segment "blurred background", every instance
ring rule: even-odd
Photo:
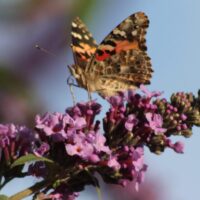
[[[147,35],[148,53],[152,59],[153,67],[155,71],[150,89],[164,91],[164,95],[169,99],[170,94],[176,91],[190,91],[196,93],[200,86],[199,76],[200,72],[200,61],[199,57],[200,33],[200,4],[199,0],[131,0],[100,0],[42,0],[0,0],[0,119],[2,123],[14,122],[20,124],[27,124],[32,127],[35,114],[50,111],[64,112],[65,108],[72,105],[72,101],[66,81],[69,74],[66,66],[73,63],[72,55],[70,47],[70,23],[74,16],[80,16],[93,34],[98,43],[119,23],[125,18],[134,12],[143,11],[149,16],[150,24]],[[200,195],[199,185],[200,175],[200,160],[199,156],[200,150],[200,130],[196,128],[193,135],[190,139],[185,140],[185,151],[184,155],[178,155],[169,150],[160,156],[153,155],[146,149],[145,156],[146,162],[149,166],[146,178],[146,182],[142,185],[139,193],[134,192],[134,186],[130,184],[126,189],[102,184],[102,191],[103,199],[110,200],[118,200],[122,199],[131,200],[179,200],[198,199]],[[28,186],[33,184],[37,181],[29,178],[25,180],[15,180],[0,192],[4,194],[11,195]],[[86,200],[98,199],[95,189],[88,186],[86,191],[82,192],[78,200]],[[81,89],[74,88],[78,101],[87,99],[87,93]],[[37,43],[41,46],[56,54],[58,57],[52,57],[34,48]],[[92,98],[96,98],[104,105],[103,114],[108,107],[105,101],[95,93]]]

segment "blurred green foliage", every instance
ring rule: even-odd
[[[0,66],[0,91],[6,93],[12,93],[13,95],[20,96],[28,97],[28,92],[26,87],[25,89],[26,82],[25,84],[25,80],[22,80],[22,76],[20,79],[19,75],[17,76],[8,69],[8,68]]]

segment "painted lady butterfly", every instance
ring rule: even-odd
[[[148,17],[141,11],[130,16],[123,21],[98,45],[85,25],[79,18],[75,18],[72,22],[72,47],[75,63],[70,68],[71,73],[76,79],[80,87],[84,88],[90,92],[98,92],[102,97],[114,95],[119,91],[137,88],[140,84],[149,84],[151,79],[153,70],[152,69],[150,59],[146,52],[147,50],[145,36],[149,23]]]

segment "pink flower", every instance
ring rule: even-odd
[[[167,129],[163,128],[162,129],[163,121],[162,116],[160,114],[150,113],[151,112],[145,114],[145,115],[148,122],[148,124],[146,124],[146,128],[147,127],[151,128],[154,132],[156,134],[158,134],[166,132]]]
[[[92,140],[89,141],[93,144],[95,151],[99,153],[99,152],[103,152],[108,154],[112,153],[111,152],[108,146],[105,146],[106,139],[101,133],[97,132],[95,133],[93,133],[93,137]],[[87,135],[90,136],[90,135],[91,134]]]
[[[143,168],[144,162],[144,149],[140,147],[137,148],[132,151],[133,161],[133,163],[135,167],[136,172],[137,171],[139,171]]]
[[[42,143],[38,149],[37,147],[36,151],[35,149],[33,153],[37,156],[40,157],[41,157],[50,150],[50,147],[48,143]]]
[[[86,139],[87,136],[84,133],[80,132],[80,133],[72,135],[70,138],[70,143],[66,143],[65,147],[68,154],[71,156],[77,155],[82,158],[86,160],[90,159],[89,158],[93,153],[93,148],[92,144],[88,143]]]
[[[66,111],[72,118],[79,117],[84,117],[86,121],[88,127],[89,127],[93,124],[95,116],[100,113],[101,109],[101,105],[99,104],[95,101],[91,101],[87,102],[77,103],[76,106],[73,107],[66,110]]]
[[[94,163],[100,161],[100,153],[103,152],[107,154],[110,154],[110,150],[105,144],[106,139],[105,138],[102,134],[94,132],[93,133],[92,131],[87,134],[80,132],[73,135],[69,138],[70,143],[66,143],[65,146],[68,155],[73,156],[78,156],[87,161],[90,161]]]
[[[145,173],[147,170],[147,168],[148,166],[144,164],[142,168],[137,174],[135,182],[135,190],[138,191],[139,191],[139,186],[143,181],[144,183]]]
[[[107,167],[113,168],[115,170],[119,170],[121,167],[118,161],[117,162],[117,158],[115,156],[111,156],[109,160],[108,161],[107,165],[109,166]]]
[[[8,125],[6,125],[0,124],[0,147],[3,148],[7,145],[11,144],[10,143],[9,134],[10,136]]]
[[[33,145],[36,140],[35,136],[31,130],[23,126],[17,126],[13,124],[5,124],[7,125],[0,124],[0,149],[3,149],[3,153],[0,154],[0,160],[1,162],[1,157],[3,154],[4,152],[4,157],[7,161],[11,159],[9,158],[16,159],[22,155],[26,155],[28,153],[32,153],[33,150],[32,149]]]
[[[125,123],[125,127],[128,131],[132,131],[133,127],[135,127],[137,125],[138,121],[138,120],[134,114],[130,114],[129,116],[128,114],[128,117]]]
[[[140,90],[145,94],[147,98],[151,99],[152,97],[156,97],[161,96],[163,92],[156,91],[150,92],[146,87],[145,85],[144,87],[143,83],[141,86],[140,84]]]
[[[85,118],[81,117],[76,117],[72,118],[70,115],[66,114],[64,114],[63,117],[63,126],[65,127],[67,124],[69,127],[69,129],[77,130],[81,130],[82,128],[86,127],[86,122]]]
[[[184,153],[184,143],[179,141],[174,144],[174,148],[172,148],[176,151],[174,152],[180,153]]]
[[[69,137],[69,135],[73,134],[78,130],[80,130],[86,126],[86,121],[83,117],[79,117],[77,116],[74,118],[72,118],[69,114],[53,113],[47,113],[43,116],[36,115],[36,129],[40,130],[47,136],[52,136],[54,142],[58,142],[63,141]]]
[[[173,144],[171,140],[167,138],[166,139],[166,145],[172,149],[176,152],[179,153],[184,153],[184,143],[180,141],[177,142]]]
[[[37,115],[35,119],[36,125],[35,127],[40,130],[44,130],[42,131],[48,136],[58,133],[61,131],[63,131],[62,114],[58,113],[47,113],[43,116]],[[63,135],[64,137],[64,134]]]
[[[125,96],[123,93],[121,93],[115,96],[108,97],[106,98],[108,101],[112,106],[113,107],[118,107],[123,105],[124,104],[124,100]]]

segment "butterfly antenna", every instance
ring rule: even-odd
[[[40,46],[37,44],[36,43],[35,48],[51,56],[56,57],[57,57],[57,55]]]
[[[67,83],[69,86],[70,91],[73,103],[74,107],[76,103],[76,99],[74,94],[73,87],[71,86],[76,86],[74,83],[74,81],[71,75],[70,75],[67,80]]]

